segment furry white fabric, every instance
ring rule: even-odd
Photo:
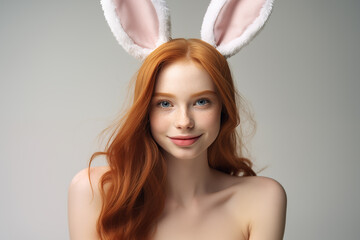
[[[212,0],[210,3],[203,20],[201,31],[201,39],[207,42],[212,45],[223,55],[227,58],[232,56],[238,52],[239,52],[241,48],[250,42],[262,28],[270,15],[272,8],[273,4],[273,0],[267,0],[264,4],[261,9],[260,14],[245,30],[240,37],[236,38],[225,44],[216,45],[214,33],[214,26],[218,16],[221,10],[224,5],[228,0]]]
[[[112,0],[101,0],[102,9],[103,9],[105,17],[110,28],[116,39],[123,48],[131,55],[138,59],[143,60],[155,49],[144,48],[136,44],[129,36],[124,30],[117,15],[115,10],[115,6]],[[159,37],[156,44],[156,47],[168,41],[169,41],[171,33],[170,16],[168,8],[166,4],[165,0],[151,0],[152,3],[156,11],[159,23]],[[146,19],[143,20],[146,21]]]

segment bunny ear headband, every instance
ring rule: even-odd
[[[159,46],[171,39],[170,16],[165,0],[101,0],[101,2],[105,17],[116,39],[129,54],[141,60],[145,59],[149,54]],[[212,45],[225,57],[229,57],[235,54],[255,36],[261,29],[270,15],[272,7],[273,0],[212,0],[209,5],[204,17],[201,30],[201,39]]]

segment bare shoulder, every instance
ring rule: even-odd
[[[237,186],[237,190],[236,194],[238,199],[237,202],[242,202],[238,206],[238,212],[241,213],[241,218],[243,222],[247,222],[249,233],[249,239],[252,240],[262,239],[279,240],[283,238],[285,224],[287,199],[285,190],[280,183],[273,179],[265,177],[256,176],[252,177],[242,177]]]
[[[88,200],[93,199],[96,201],[100,196],[99,188],[98,187],[100,180],[104,173],[108,171],[109,167],[91,167],[90,169],[86,168],[78,172],[73,178],[70,184],[69,189],[69,200],[82,199],[88,198]],[[90,171],[90,179],[89,176],[89,169]]]
[[[73,188],[85,188],[90,187],[89,176],[88,174],[90,169],[90,178],[92,184],[94,183],[98,183],[103,174],[109,170],[109,167],[105,166],[100,166],[102,167],[95,167],[87,168],[83,169],[76,174],[73,178],[70,184],[70,190]]]
[[[241,188],[244,188],[250,196],[251,198],[266,197],[266,199],[262,199],[265,201],[270,199],[274,200],[274,198],[280,201],[285,200],[286,200],[286,193],[282,185],[277,181],[271,178],[259,176],[253,176],[249,177],[242,177],[240,184]]]
[[[81,239],[98,239],[96,231],[96,222],[102,206],[102,201],[98,185],[103,174],[108,171],[108,167],[92,167],[90,170],[90,180],[89,182],[88,168],[82,170],[75,175],[70,183],[68,195],[68,217],[69,225],[70,239],[74,240]]]

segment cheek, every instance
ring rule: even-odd
[[[212,111],[207,113],[206,115],[202,116],[202,124],[204,128],[212,130],[216,136],[220,128],[221,114],[221,112],[217,110],[218,111]]]
[[[152,134],[156,141],[156,135],[160,133],[165,132],[166,128],[166,122],[164,118],[164,117],[161,116],[161,114],[154,112],[153,112],[149,114],[150,128]]]

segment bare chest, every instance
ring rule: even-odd
[[[207,206],[201,206],[197,208],[185,210],[174,210],[166,214],[159,222],[153,240],[166,240],[170,239],[175,240],[220,240],[218,239],[227,240],[243,240],[248,239],[248,233],[247,224],[243,219],[238,217],[239,214],[235,213],[235,209],[232,208],[230,201],[226,201],[215,204],[210,204]]]

